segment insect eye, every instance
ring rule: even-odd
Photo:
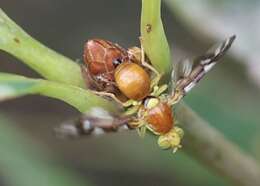
[[[114,67],[116,67],[122,63],[122,59],[118,58],[114,60],[113,63]]]

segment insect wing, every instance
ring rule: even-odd
[[[177,90],[181,91],[184,95],[188,92],[203,78],[206,73],[212,69],[212,68],[218,61],[227,51],[230,47],[235,39],[235,36],[231,36],[222,42],[211,47],[205,54],[194,59],[193,62],[189,62],[189,60],[186,60],[182,61],[183,64],[179,66],[179,74],[183,74],[183,76],[179,75],[178,76],[177,82],[175,88],[175,90]],[[191,68],[192,66],[192,70],[190,70]]]
[[[216,63],[222,56],[224,56],[227,51],[231,46],[236,37],[235,35],[234,35],[219,43],[213,46],[203,55],[196,58],[195,57],[194,63],[197,64],[201,64],[205,67],[205,71],[208,72]],[[209,65],[211,66],[206,66]]]
[[[128,56],[126,49],[123,48],[117,44],[111,42],[106,40],[98,39],[91,39],[93,40],[88,40],[85,44],[83,57],[85,65],[82,69],[82,73],[87,87],[91,89],[100,91],[105,90],[114,93],[115,89],[114,83],[114,75],[115,67],[113,62],[117,60],[125,60]]]
[[[183,79],[189,76],[192,70],[193,62],[191,59],[187,58],[180,60],[179,62],[175,63],[174,67],[174,71],[173,69],[171,76],[172,80],[172,89],[174,90],[176,87],[178,80]]]

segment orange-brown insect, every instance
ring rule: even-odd
[[[134,88],[140,85],[131,85],[131,80],[137,78],[132,75],[137,72],[139,73],[135,65],[141,68],[143,68],[134,63],[123,62],[118,64],[115,70],[114,77],[118,87],[130,100],[122,104],[127,109],[123,115],[116,116],[109,113],[101,108],[94,108],[91,112],[86,114],[83,119],[79,120],[75,126],[71,124],[64,125],[57,131],[66,135],[91,134],[98,134],[125,129],[129,129],[136,128],[141,136],[145,135],[146,128],[156,135],[159,135],[158,144],[161,148],[165,149],[172,148],[174,152],[181,147],[180,143],[183,136],[183,130],[175,125],[175,118],[171,110],[173,105],[179,102],[181,98],[187,94],[204,76],[218,61],[226,52],[230,47],[236,36],[232,36],[212,48],[203,55],[198,57],[193,60],[184,60],[175,64],[175,68],[172,74],[172,91],[168,94],[163,92],[167,89],[167,85],[158,86],[157,84],[150,86],[149,92],[142,95],[136,95],[136,91]],[[127,86],[123,85],[123,81],[127,82]],[[143,61],[144,57],[142,54],[141,58]],[[113,97],[110,93],[107,95]],[[128,66],[132,64],[134,67]],[[141,87],[141,88],[148,89],[145,87]],[[147,79],[143,84],[148,81]]]
[[[156,106],[152,108],[146,108],[147,110],[147,115],[145,118],[146,122],[147,122],[149,127],[155,132],[159,134],[165,134],[171,130],[173,128],[174,124],[174,119],[170,105],[165,102],[159,101],[161,100],[155,100],[158,101],[157,106]]]
[[[86,66],[82,67],[82,71],[88,88],[91,88],[95,90],[102,91],[109,91],[114,92],[115,87],[114,78],[114,73],[115,69],[114,62],[117,61],[123,61],[128,58],[127,51],[118,45],[108,41],[100,39],[93,39],[86,42],[84,49],[84,53],[83,58],[84,58],[84,62]]]
[[[121,101],[109,93],[113,93],[118,95],[118,88],[121,93],[129,99],[134,100],[141,100],[149,94],[151,86],[150,74],[147,72],[149,68],[152,71],[156,71],[149,64],[144,62],[141,58],[141,49],[134,47],[130,48],[126,50],[117,44],[105,40],[99,39],[93,39],[86,42],[84,50],[84,61],[87,67],[83,67],[82,70],[88,88],[100,91],[95,93],[100,95],[111,96],[119,102]],[[157,77],[154,81],[160,78]]]
[[[149,94],[150,90],[150,84],[151,82],[149,74],[140,66],[134,63],[129,62],[125,62],[121,64],[116,68],[114,76],[115,76],[115,81],[117,86],[120,90],[127,98],[135,100],[141,100]]]

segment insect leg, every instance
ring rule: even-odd
[[[161,78],[161,74],[151,65],[145,61],[145,54],[142,42],[142,38],[140,37],[139,37],[141,48],[141,62],[142,66],[143,66],[152,71],[153,73],[154,71],[155,77],[152,81],[151,85],[151,89],[152,88],[157,85],[158,85],[159,82]]]

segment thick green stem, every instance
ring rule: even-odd
[[[248,186],[252,186],[259,185],[260,181],[260,171],[258,163],[254,159],[244,152],[236,145],[231,142],[227,139],[219,132],[212,127],[205,121],[201,118],[187,106],[183,103],[179,105],[176,114],[180,123],[183,128],[185,132],[184,140],[183,145],[183,150],[201,162],[212,170],[217,172],[228,180],[235,185]]]
[[[145,52],[148,56],[150,58],[151,62],[158,71],[163,74],[165,78],[169,79],[172,66],[170,55],[170,51],[169,47],[161,19],[161,0],[142,0],[141,26],[141,31],[142,43],[144,47]]]
[[[42,82],[41,83],[37,88],[33,94],[38,94],[57,99],[61,100],[71,105],[77,109],[81,112],[86,112],[92,108],[95,107],[100,107],[105,109],[109,111],[117,113],[119,111],[117,106],[113,103],[110,101],[104,99],[99,96],[95,95],[89,91],[86,90],[75,86],[69,85],[53,82],[42,80],[37,80]]]
[[[84,82],[81,76],[81,71],[79,65],[71,60],[56,52],[48,48],[30,36],[21,28],[15,23],[0,9],[0,49],[1,49],[11,54],[19,59],[34,70],[47,79],[77,86],[84,87]]]
[[[104,108],[109,111],[113,112],[117,112],[120,110],[110,101],[106,100],[103,98],[94,94],[87,90],[71,85],[54,82],[40,79],[34,79],[28,78],[21,76],[4,73],[0,73],[0,100],[4,100],[28,94],[38,94],[57,99],[61,100],[69,104],[74,107],[81,112],[85,112],[94,107],[100,107]]]

